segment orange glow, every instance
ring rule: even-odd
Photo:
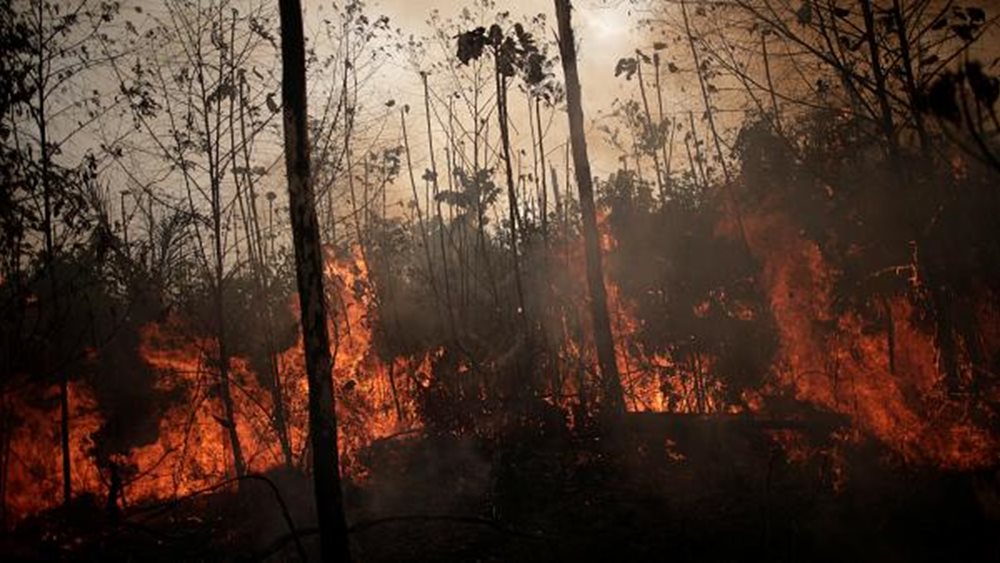
[[[15,518],[53,506],[62,501],[62,475],[59,414],[59,386],[53,385],[44,391],[40,397],[14,399],[10,405],[14,419],[22,422],[14,428],[9,448],[10,456],[5,494],[8,512]],[[71,439],[72,486],[75,492],[103,490],[102,481],[91,454],[92,442],[89,436],[98,429],[103,421],[94,398],[85,386],[71,384],[69,388]]]
[[[880,440],[907,461],[952,469],[968,469],[996,464],[1000,443],[970,417],[970,400],[949,395],[938,365],[934,338],[916,323],[913,306],[905,295],[886,301],[894,329],[894,370],[890,370],[887,336],[869,328],[856,313],[835,314],[832,290],[836,275],[816,244],[804,238],[790,220],[777,213],[744,217],[750,246],[762,266],[759,282],[769,301],[781,342],[768,385],[744,392],[741,406],[724,401],[724,382],[713,374],[715,359],[706,355],[681,366],[667,354],[647,352],[638,337],[643,327],[637,312],[611,277],[606,278],[608,304],[627,410],[634,412],[709,413],[764,412],[767,395],[788,391],[797,399],[848,417],[855,427],[837,438],[839,449],[867,435]],[[179,497],[233,476],[233,462],[212,366],[218,349],[212,339],[200,337],[180,317],[173,315],[141,329],[140,355],[155,374],[157,389],[177,398],[159,416],[159,433],[155,442],[135,448],[116,462],[126,468],[125,497],[129,503]],[[377,292],[359,250],[346,257],[328,255],[326,272],[342,471],[353,480],[364,480],[369,472],[358,454],[376,440],[424,427],[417,410],[418,393],[431,382],[433,361],[445,351],[431,350],[418,357],[380,358],[372,339],[379,315]],[[59,503],[61,488],[57,388],[51,388],[40,401],[11,396],[14,416],[21,422],[12,438],[6,503],[14,520]],[[554,369],[559,376],[550,400],[572,417],[580,390],[596,389],[596,358],[587,306],[582,243],[574,241],[558,259],[566,263],[566,286],[557,291],[565,306],[548,308],[546,322],[559,336]],[[284,462],[272,419],[272,396],[245,358],[233,357],[230,368],[237,429],[248,469],[263,472]],[[104,422],[95,399],[84,382],[70,385],[74,493],[106,494],[107,478],[97,466],[91,437]],[[307,388],[301,334],[296,344],[276,354],[294,464],[303,468],[307,461]],[[836,486],[844,463],[836,451],[818,452],[794,432],[778,431],[773,435],[793,459],[819,454],[831,456]],[[604,252],[617,246],[604,214],[598,220]],[[985,340],[995,349],[1000,337],[996,323],[983,322]],[[987,319],[993,309],[985,303],[981,314]],[[464,363],[456,367],[459,374],[471,369]],[[921,280],[909,276],[916,292]],[[298,317],[297,298],[289,306]],[[572,314],[583,330],[574,331]]]
[[[669,356],[647,352],[637,337],[642,327],[633,303],[623,296],[616,281],[605,272],[605,284],[612,331],[616,348],[617,365],[622,382],[627,411],[635,412],[710,413],[735,411],[735,405],[726,405],[722,398],[723,383],[711,375],[712,358],[703,358],[694,377],[682,377],[679,368]],[[586,366],[597,366],[589,313],[583,300],[587,290],[584,284],[584,260],[582,243],[578,241],[569,247],[570,256],[564,259],[572,270],[572,282],[576,284],[572,292],[580,301],[574,305],[576,310],[584,312],[583,320],[586,327],[586,346],[582,351],[566,327],[565,318],[560,323],[563,328],[563,349],[559,354],[570,366],[581,363]],[[598,214],[598,227],[602,250],[606,253],[615,249],[618,243],[611,232],[607,212],[603,211]],[[591,374],[596,374],[596,367],[586,370]],[[573,378],[564,378],[569,383]]]
[[[780,336],[780,355],[773,369],[778,385],[791,390],[796,398],[849,417],[859,429],[885,443],[908,462],[930,464],[952,469],[971,469],[997,463],[1000,446],[988,430],[976,425],[970,418],[971,398],[950,396],[937,363],[937,350],[933,337],[916,324],[912,303],[904,296],[895,296],[887,304],[893,327],[894,370],[890,369],[888,336],[882,331],[865,330],[863,320],[853,313],[835,315],[833,307],[833,284],[837,273],[828,264],[816,244],[805,239],[795,225],[780,213],[752,215],[744,219],[750,246],[762,263],[762,283],[768,294]],[[914,292],[921,291],[920,280],[911,275],[909,279]]]
[[[128,470],[124,479],[125,499],[130,504],[185,495],[234,476],[232,457],[212,364],[218,352],[214,340],[192,336],[195,331],[175,314],[163,321],[146,325],[141,331],[140,355],[155,374],[157,389],[179,397],[159,418],[159,434],[153,443],[132,449],[128,456],[114,460]],[[373,440],[420,427],[415,411],[415,385],[430,378],[432,352],[420,358],[398,357],[387,363],[379,358],[372,343],[372,328],[377,314],[366,264],[357,253],[345,258],[328,257],[327,271],[335,387],[343,473],[355,479],[365,478],[365,468],[357,459],[357,453]],[[61,468],[59,442],[58,387],[47,391],[42,406],[32,407],[26,400],[15,400],[16,417],[23,421],[12,438],[7,503],[14,520],[57,504],[61,496]],[[235,406],[236,425],[248,470],[258,472],[282,465],[283,457],[271,419],[271,392],[262,386],[245,358],[233,357],[230,363],[231,392]],[[104,422],[86,383],[72,382],[70,389],[74,495],[90,492],[100,497],[106,494],[108,477],[97,467],[91,437]],[[301,334],[295,345],[279,353],[279,375],[285,398],[289,436],[296,466],[307,464],[307,388]],[[390,366],[396,385],[390,383]],[[290,306],[298,313],[297,300]]]

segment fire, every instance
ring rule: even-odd
[[[232,457],[223,415],[214,388],[216,376],[210,367],[217,353],[214,341],[207,339],[191,339],[190,332],[178,318],[172,317],[163,323],[146,325],[142,332],[142,357],[157,373],[157,385],[164,391],[184,398],[165,412],[160,420],[158,440],[151,444],[134,449],[128,460],[134,467],[134,477],[126,486],[126,498],[140,500],[184,495],[233,475],[231,464]],[[236,426],[248,465],[252,469],[263,469],[277,465],[280,461],[276,438],[267,421],[271,407],[269,394],[261,386],[245,359],[232,357],[230,371],[233,400],[236,406]]]
[[[762,266],[759,283],[768,300],[776,322],[780,346],[768,385],[743,392],[743,404],[727,404],[723,398],[724,383],[713,375],[713,357],[702,357],[687,378],[670,354],[649,354],[636,337],[642,326],[634,308],[611,277],[605,279],[620,372],[628,409],[633,412],[710,413],[749,412],[766,416],[766,396],[791,392],[795,399],[847,417],[854,426],[836,433],[836,442],[847,444],[870,435],[890,448],[906,462],[960,470],[994,466],[1000,459],[1000,444],[990,430],[975,420],[973,398],[950,395],[939,365],[934,337],[920,325],[911,298],[903,294],[885,300],[885,314],[892,325],[892,343],[887,335],[871,329],[858,314],[835,311],[833,289],[838,273],[830,266],[815,243],[806,239],[788,217],[777,211],[754,213],[744,218],[750,249]],[[604,213],[598,218],[603,251],[612,252],[617,245]],[[796,436],[774,434],[794,457],[810,450]],[[998,342],[988,303],[980,309],[985,341]],[[907,278],[915,294],[922,289],[912,267],[902,267],[897,274]],[[591,342],[582,352],[571,346],[570,353],[584,356],[588,365],[596,365]],[[582,264],[582,256],[574,256],[567,263]],[[723,226],[720,236],[734,236]],[[733,312],[742,318],[746,311]]]
[[[159,416],[157,439],[112,459],[123,471],[124,497],[129,504],[180,497],[234,476],[231,447],[216,386],[217,345],[213,339],[198,336],[177,314],[141,328],[140,355],[155,375],[157,390],[173,399]],[[356,455],[372,441],[419,428],[421,424],[416,414],[415,390],[429,379],[434,353],[418,358],[398,357],[386,362],[377,355],[372,339],[378,311],[366,264],[358,251],[346,257],[328,256],[327,269],[331,337],[343,473],[353,479],[363,479],[367,471]],[[20,421],[12,438],[6,497],[8,512],[15,520],[58,504],[61,493],[58,390],[55,386],[34,402],[25,397],[12,398],[14,420]],[[235,421],[248,471],[260,472],[280,466],[284,461],[272,418],[272,396],[245,358],[233,357],[230,363],[231,392],[235,406]],[[84,381],[70,384],[72,470],[74,494],[91,493],[99,497],[107,491],[108,468],[99,466],[92,438],[104,423],[98,404]],[[301,334],[296,344],[278,354],[279,376],[286,405],[288,429],[295,465],[307,464],[308,397]],[[297,313],[297,298],[290,306]]]
[[[365,469],[355,455],[374,440],[419,428],[421,424],[416,413],[416,387],[430,377],[433,354],[429,353],[421,358],[398,357],[387,361],[379,357],[373,339],[378,311],[375,292],[366,263],[359,249],[355,248],[347,258],[327,257],[326,275],[331,284],[328,290],[328,306],[332,315],[330,329],[339,434],[344,470],[353,477],[364,477]],[[285,377],[294,382],[291,392],[291,409],[296,420],[296,442],[304,445],[307,423],[307,391],[301,334],[299,342],[281,354],[281,363],[286,373]]]
[[[61,460],[59,414],[59,387],[55,385],[45,389],[39,396],[30,397],[25,394],[13,397],[7,405],[9,420],[20,421],[14,426],[9,448],[5,493],[8,515],[14,518],[36,512],[58,503],[62,497]],[[93,462],[91,434],[97,431],[103,421],[96,400],[85,386],[70,384],[69,393],[71,427],[74,433],[70,446],[71,462],[73,467],[72,484],[74,491],[94,491],[103,489],[102,477]]]
[[[740,409],[737,405],[729,405],[722,399],[723,382],[712,376],[712,358],[701,358],[695,370],[683,370],[668,354],[648,352],[637,337],[643,326],[633,304],[623,295],[617,281],[605,271],[605,284],[612,332],[616,346],[616,361],[625,396],[627,409],[632,412],[706,413],[734,412]],[[581,348],[571,334],[565,318],[561,320],[563,349],[559,356],[569,360],[569,365],[596,366],[596,352],[591,338],[590,319],[586,303],[575,303],[574,309],[583,312],[583,323],[587,325],[585,345]],[[578,241],[567,248],[568,257],[563,258],[573,271],[570,282],[575,286],[567,292],[578,296],[586,295],[583,270],[584,260],[582,243]],[[602,251],[606,254],[614,250],[619,244],[611,231],[606,210],[598,214],[598,227]],[[573,378],[565,378],[571,385]],[[576,391],[578,384],[570,386]]]
[[[741,404],[727,403],[724,382],[714,374],[716,362],[708,353],[681,361],[666,352],[649,352],[641,342],[642,319],[611,275],[605,278],[618,366],[629,411],[701,414],[765,413],[768,395],[790,392],[797,399],[850,418],[855,428],[840,433],[839,444],[846,446],[864,434],[880,440],[908,462],[955,469],[971,469],[996,463],[1000,445],[992,434],[973,420],[971,401],[950,395],[938,366],[934,338],[916,322],[914,307],[905,295],[886,300],[885,309],[893,327],[892,342],[856,314],[835,312],[832,292],[837,275],[816,244],[806,239],[789,219],[774,211],[744,217],[750,247],[761,264],[759,284],[768,298],[781,345],[767,386],[744,392]],[[92,437],[105,423],[94,395],[83,381],[70,384],[74,492],[102,495],[107,488],[109,460],[122,468],[126,501],[132,503],[178,497],[218,483],[234,475],[231,447],[216,386],[217,342],[201,335],[176,314],[141,329],[139,353],[155,376],[157,391],[171,399],[157,415],[158,432],[154,440],[108,459],[98,459]],[[431,380],[434,363],[445,351],[429,351],[418,357],[382,358],[376,344],[380,307],[378,295],[360,248],[344,256],[327,255],[329,321],[343,473],[359,481],[369,474],[360,454],[372,442],[422,428],[417,401]],[[41,398],[8,397],[17,426],[12,436],[6,494],[8,510],[15,519],[57,504],[61,486],[57,389],[48,389]],[[571,240],[560,259],[567,267],[552,275],[552,293],[563,305],[545,309],[542,321],[557,337],[552,402],[574,417],[574,399],[587,389],[596,389],[596,360],[585,299],[582,244]],[[230,368],[236,428],[249,471],[265,471],[285,463],[273,417],[272,394],[246,358],[232,357]],[[303,468],[308,462],[307,391],[301,334],[295,344],[276,354],[293,464]],[[785,445],[791,457],[811,451],[795,433],[775,432],[775,439]],[[617,243],[603,214],[599,222],[603,251],[612,252]],[[706,315],[708,304],[698,304],[693,314]],[[297,318],[297,298],[288,304]],[[984,336],[999,341],[999,333]]]
[[[950,396],[937,363],[937,349],[932,335],[917,325],[912,304],[906,296],[895,296],[886,302],[886,313],[892,324],[892,345],[887,334],[865,329],[864,322],[856,313],[835,314],[833,304],[833,285],[837,273],[827,262],[816,244],[804,238],[786,216],[774,211],[744,218],[750,245],[762,264],[762,284],[767,290],[780,335],[780,357],[774,369],[778,386],[792,390],[796,398],[849,417],[859,429],[883,442],[909,462],[924,463],[952,469],[969,469],[996,464],[1000,445],[988,430],[977,425],[971,418],[971,400]],[[911,276],[910,284],[919,284],[919,280]]]

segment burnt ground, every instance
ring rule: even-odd
[[[359,561],[850,561],[1000,561],[1000,485],[995,472],[957,473],[903,464],[871,442],[815,444],[807,459],[794,459],[773,441],[773,432],[756,429],[747,432],[696,421],[685,432],[672,428],[672,438],[650,428],[629,430],[628,437],[613,440],[530,431],[491,442],[449,435],[413,436],[375,444],[363,459],[372,469],[362,485],[346,485],[354,553]],[[111,523],[95,497],[81,497],[73,507],[37,516],[4,537],[0,546],[4,561],[297,561],[301,558],[275,495],[266,483],[256,480],[175,502],[129,508],[125,520]],[[272,472],[266,477],[277,486],[309,560],[318,561],[308,478],[292,472]]]

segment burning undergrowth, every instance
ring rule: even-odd
[[[910,293],[884,298],[879,318],[873,320],[855,312],[836,312],[833,291],[838,272],[829,264],[816,244],[802,237],[783,215],[772,213],[748,218],[745,223],[752,246],[761,249],[762,268],[761,283],[769,288],[771,305],[780,333],[781,346],[774,371],[776,384],[790,390],[795,398],[847,416],[861,430],[888,445],[905,460],[954,469],[970,469],[994,466],[998,461],[998,443],[979,398],[950,391],[940,365],[934,335],[928,331],[912,301],[921,286],[912,287]]]
[[[151,387],[131,404],[120,395],[104,402],[87,377],[70,382],[74,490],[100,495],[107,490],[113,470],[123,481],[123,498],[131,504],[182,497],[234,476],[227,421],[219,403],[217,372],[218,347],[213,339],[196,336],[202,331],[176,313],[137,328],[133,351],[141,361],[132,366]],[[343,470],[349,478],[363,479],[367,470],[357,457],[374,440],[417,430],[422,426],[415,410],[416,389],[426,384],[436,352],[418,358],[398,357],[386,362],[379,357],[373,344],[373,327],[378,318],[363,260],[349,254],[342,258],[331,257],[328,262],[329,293],[334,312],[331,324],[341,438]],[[14,520],[51,506],[61,486],[55,461],[59,461],[58,387],[36,391],[27,386],[25,394],[8,396],[7,420],[13,429],[8,447],[6,505]],[[254,370],[248,358],[231,357],[229,375],[236,412],[236,428],[248,468],[256,473],[279,467],[285,462],[275,426],[272,391],[266,378]],[[291,466],[307,467],[307,397],[301,336],[287,349],[276,353],[275,358],[292,455]],[[297,314],[296,306],[289,300],[291,312]]]
[[[787,459],[807,466],[816,456],[832,460],[838,490],[849,479],[851,452],[876,444],[881,460],[941,471],[993,469],[1000,460],[997,426],[998,301],[991,287],[990,242],[978,243],[974,233],[990,220],[989,181],[976,175],[913,180],[913,207],[900,219],[884,201],[892,187],[883,160],[850,164],[851,147],[829,147],[820,129],[813,148],[796,158],[762,128],[747,127],[740,144],[743,167],[739,180],[708,191],[686,176],[670,184],[670,198],[659,203],[636,171],[620,170],[602,183],[599,220],[610,320],[628,420],[652,432],[651,449],[675,467],[701,463],[683,446],[722,450],[718,437],[741,425],[751,426]],[[583,268],[585,260],[571,200],[567,197],[544,229],[529,204],[522,219],[521,281],[514,272],[507,223],[489,227],[473,204],[456,205],[450,221],[424,225],[405,218],[372,220],[349,249],[328,249],[326,273],[342,468],[351,483],[364,485],[370,477],[392,485],[372,505],[386,504],[408,479],[399,451],[427,462],[410,474],[461,480],[441,459],[469,468],[470,490],[487,491],[515,465],[536,463],[516,442],[566,445],[591,431],[602,400]],[[73,490],[102,496],[118,479],[128,506],[183,497],[234,477],[238,458],[250,472],[309,469],[307,392],[296,296],[289,290],[260,291],[261,280],[236,277],[227,303],[231,329],[227,375],[234,415],[228,417],[220,388],[220,347],[199,307],[146,307],[155,313],[135,314],[107,339],[86,347],[68,382]],[[52,507],[60,486],[58,385],[25,384],[4,396],[4,500],[11,522]],[[475,194],[496,192],[488,171],[458,175]],[[941,242],[956,233],[973,249],[971,258]],[[948,191],[966,189],[969,201],[955,199]]]
[[[618,363],[629,412],[801,419],[806,412],[796,404],[841,415],[852,424],[828,435],[841,449],[871,436],[904,462],[961,471],[994,466],[1000,448],[983,404],[951,391],[941,370],[939,343],[913,303],[923,290],[915,275],[906,291],[884,298],[878,318],[838,307],[834,293],[842,274],[774,201],[758,203],[741,216],[749,255],[744,254],[733,221],[721,221],[718,214],[667,207],[646,214],[611,199],[600,223],[611,270],[607,280]],[[524,386],[538,402],[532,416],[548,410],[555,426],[585,424],[596,377],[595,356],[585,309],[579,243],[570,234],[547,256],[546,307],[536,301],[546,344],[559,352],[523,363],[525,342],[502,343],[473,363],[467,348],[449,346],[446,338],[423,353],[394,355],[389,334],[392,303],[384,300],[361,247],[327,257],[327,272],[343,471],[353,482],[364,482],[370,471],[372,445],[384,451],[395,439],[423,432],[494,434],[523,414],[509,405],[523,404],[526,391],[512,389],[506,373],[543,375]],[[74,488],[100,494],[109,486],[112,464],[124,481],[123,497],[131,504],[181,497],[233,476],[227,422],[219,404],[216,374],[217,346],[175,312],[137,329],[135,367],[154,384],[135,399],[142,411],[122,418],[123,404],[110,403],[85,379],[71,382]],[[286,464],[274,415],[273,397],[282,397],[292,466],[305,469],[308,462],[305,376],[301,337],[273,355],[279,394],[250,359],[236,356],[229,363],[237,432],[250,471],[266,471]],[[9,512],[19,518],[49,507],[59,487],[56,389],[8,399],[8,420],[16,421],[10,444],[6,495]],[[797,431],[774,430],[772,437],[792,460],[820,451]],[[667,217],[679,232],[662,248],[640,243]],[[287,298],[291,321],[297,313],[294,299]],[[992,318],[986,301],[979,314]],[[121,435],[127,421],[134,434]],[[392,320],[405,327],[406,315]],[[707,251],[719,262],[703,260]],[[479,453],[468,458],[485,464]]]

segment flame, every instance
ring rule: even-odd
[[[638,337],[643,327],[634,304],[622,295],[619,283],[605,270],[605,285],[612,333],[615,344],[616,360],[628,412],[711,413],[739,411],[738,405],[728,405],[723,399],[723,383],[712,375],[712,358],[701,358],[695,374],[686,373],[668,354],[648,352]],[[573,303],[573,310],[584,312],[582,321],[586,328],[586,340],[582,347],[574,339],[565,316],[558,323],[562,328],[562,349],[559,354],[564,364],[593,366],[597,364],[587,303]],[[569,282],[575,286],[566,292],[576,296],[588,295],[585,285],[583,245],[579,240],[567,246],[563,259],[573,272]],[[604,255],[613,251],[619,246],[610,226],[608,212],[602,209],[597,216],[600,246]],[[580,384],[572,385],[573,378],[567,377],[562,380],[570,383],[574,392]],[[589,373],[596,374],[596,368],[590,368]]]
[[[14,518],[39,511],[59,503],[62,498],[62,473],[60,429],[59,386],[54,385],[44,390],[40,397],[15,396],[8,399],[6,416],[11,420],[20,421],[11,430],[5,492],[8,515]],[[94,463],[92,453],[93,443],[89,437],[100,428],[103,421],[96,400],[86,387],[71,382],[68,388],[71,428],[70,456],[72,471],[72,486],[74,491],[94,491],[103,488],[102,478]]]
[[[175,399],[160,415],[157,439],[113,460],[125,469],[124,494],[127,503],[176,498],[213,485],[235,474],[223,411],[215,389],[217,377],[213,365],[218,354],[215,339],[191,336],[197,332],[175,313],[165,320],[148,324],[140,330],[140,355],[155,375],[157,390]],[[416,411],[416,390],[430,378],[432,361],[440,351],[417,358],[403,357],[384,360],[377,355],[372,336],[379,311],[366,264],[357,251],[346,257],[327,256],[329,323],[343,474],[355,479],[365,479],[367,471],[356,455],[375,440],[421,428]],[[62,493],[57,388],[51,388],[37,407],[25,397],[10,398],[13,419],[20,421],[11,438],[6,503],[13,521],[56,505]],[[261,384],[246,358],[230,358],[231,393],[235,407],[236,426],[248,471],[264,471],[282,465],[283,457],[272,419],[272,393]],[[104,423],[96,399],[84,381],[70,383],[72,475],[74,493],[107,494],[107,469],[98,467],[92,437]],[[295,345],[278,353],[279,379],[286,402],[287,424],[295,465],[307,464],[308,395],[301,333]],[[298,315],[297,297],[289,306]]]
[[[895,296],[887,300],[887,312],[893,324],[893,360],[890,368],[888,336],[866,329],[858,313],[834,313],[833,286],[838,272],[827,262],[817,244],[806,239],[787,217],[775,211],[754,214],[744,218],[749,244],[762,264],[761,282],[767,291],[780,335],[780,356],[774,368],[778,385],[792,390],[796,398],[849,417],[859,429],[883,442],[909,462],[930,464],[949,469],[969,469],[996,464],[1000,450],[996,437],[970,419],[971,400],[950,396],[938,366],[935,339],[917,325],[914,308],[907,296]],[[920,284],[914,275],[909,283]]]
[[[725,402],[724,382],[713,374],[715,360],[707,354],[683,365],[668,352],[650,353],[641,342],[642,319],[611,275],[605,278],[617,363],[630,412],[713,413],[764,412],[767,396],[790,391],[797,399],[849,417],[855,428],[840,433],[837,447],[844,447],[866,435],[874,436],[907,461],[952,469],[970,469],[998,463],[998,439],[972,419],[973,399],[951,396],[938,366],[935,339],[917,324],[913,303],[904,294],[886,300],[886,313],[893,322],[893,363],[889,362],[889,344],[885,335],[869,329],[858,314],[835,311],[833,287],[838,275],[815,243],[805,238],[789,218],[773,210],[744,216],[749,245],[762,266],[758,282],[768,298],[781,343],[769,385],[744,392],[742,406]],[[173,398],[160,414],[157,439],[113,459],[125,468],[125,499],[130,503],[181,496],[217,483],[233,474],[231,447],[215,385],[216,341],[199,335],[176,314],[141,328],[139,353],[155,375],[157,390]],[[433,350],[414,357],[382,358],[374,341],[380,313],[378,295],[362,253],[357,249],[345,256],[327,255],[326,270],[333,369],[343,474],[362,481],[369,473],[359,454],[374,441],[422,428],[417,402],[444,350]],[[17,422],[10,437],[6,501],[13,520],[57,504],[61,490],[58,388],[50,388],[40,398],[7,395],[5,412]],[[597,364],[586,298],[583,245],[573,239],[556,258],[567,266],[551,274],[551,296],[561,305],[545,307],[542,321],[557,337],[551,400],[575,418],[573,398],[596,386]],[[285,463],[272,417],[272,396],[245,358],[233,357],[230,367],[237,432],[249,470],[265,471]],[[104,422],[95,396],[83,381],[70,384],[73,490],[101,495],[106,489],[106,469],[99,468],[92,438]],[[308,461],[308,396],[301,334],[294,345],[276,354],[294,465],[304,467]],[[989,322],[996,307],[985,303],[980,313],[984,339],[994,350],[1000,342],[1000,328]],[[797,435],[778,432],[775,437],[794,456],[810,452]],[[617,245],[604,212],[598,219],[603,252],[612,252]],[[288,304],[297,319],[299,306],[295,298]]]
[[[351,477],[362,478],[367,472],[356,456],[367,445],[378,439],[418,429],[422,426],[416,411],[416,386],[425,383],[431,374],[431,362],[436,353],[429,353],[420,358],[397,357],[387,361],[380,358],[373,343],[373,334],[378,318],[376,292],[370,278],[367,264],[359,249],[355,248],[349,257],[341,258],[327,257],[326,276],[329,281],[328,304],[332,317],[330,322],[331,348],[342,465],[342,469]],[[300,334],[299,341],[280,356],[287,377],[293,381],[291,410],[295,413],[297,442],[304,440],[307,423],[307,389],[302,338]],[[294,315],[298,316],[297,302]]]

